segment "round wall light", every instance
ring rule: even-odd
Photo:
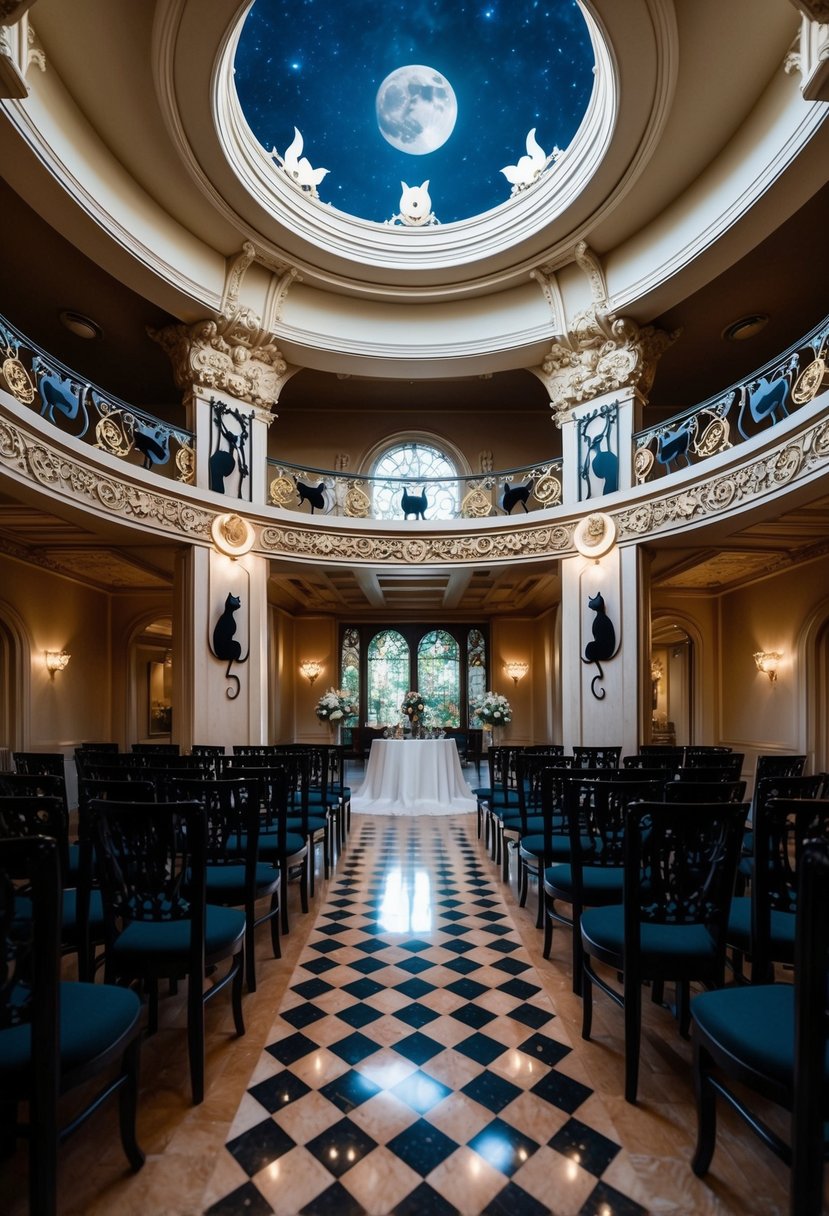
[[[724,341],[742,341],[752,338],[766,326],[769,320],[769,315],[757,313],[749,315],[739,319],[726,326],[721,335]]]
[[[101,327],[92,319],[85,315],[73,310],[62,310],[59,314],[59,318],[64,327],[76,336],[85,340],[92,340],[99,339],[104,335]]]

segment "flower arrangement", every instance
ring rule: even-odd
[[[320,698],[317,704],[315,712],[320,721],[337,722],[354,713],[356,709],[347,690],[337,690],[331,687]]]
[[[401,710],[409,719],[413,723],[419,722],[424,714],[425,703],[418,691],[409,691],[406,694],[401,705]]]
[[[507,697],[488,690],[484,695],[484,699],[475,707],[475,714],[482,722],[489,726],[502,726],[510,723],[512,715],[511,707]]]

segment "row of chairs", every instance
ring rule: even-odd
[[[757,1131],[758,1123],[745,1098],[737,1096],[728,1078],[746,1084],[790,1110],[797,1108],[796,1124],[813,1148],[812,1159],[797,1151],[792,1174],[792,1213],[819,1213],[824,1114],[824,1053],[827,1031],[827,936],[823,921],[815,942],[808,933],[816,912],[801,890],[804,860],[813,841],[821,842],[812,897],[826,911],[829,870],[829,777],[803,777],[804,757],[774,757],[769,765],[760,764],[752,802],[744,801],[745,782],[723,779],[699,797],[705,783],[674,781],[645,764],[612,771],[559,769],[551,757],[530,758],[526,755],[492,759],[515,770],[500,809],[493,811],[504,785],[483,792],[485,815],[496,818],[507,841],[513,829],[525,880],[532,866],[538,878],[540,921],[545,930],[544,954],[549,958],[554,925],[567,925],[572,935],[573,988],[582,995],[582,1034],[591,1037],[594,988],[623,1008],[625,1021],[625,1097],[637,1100],[642,985],[650,983],[654,1000],[662,1001],[665,982],[675,982],[680,1030],[685,1036],[694,1021],[695,1077],[700,1106],[698,1141],[692,1168],[701,1175],[709,1168],[716,1136],[715,1099],[720,1093]],[[727,952],[736,960],[735,977],[742,982],[742,959],[751,959],[751,984],[724,986]],[[793,1148],[760,1123],[763,1140],[786,1161],[793,1161]],[[795,984],[770,984],[776,963],[795,964]],[[690,1001],[691,982],[710,990]],[[607,974],[621,976],[621,992]]]
[[[193,770],[166,769],[165,799],[156,801],[157,787],[137,770],[110,781],[85,776],[79,783],[78,885],[70,887],[70,843],[64,798],[51,794],[0,794],[0,927],[4,941],[49,939],[52,952],[23,952],[13,965],[15,982],[0,985],[0,1143],[7,1152],[24,1126],[19,1117],[26,1104],[40,1128],[30,1158],[32,1211],[55,1212],[56,1145],[111,1093],[120,1092],[122,1141],[132,1168],[139,1169],[144,1159],[135,1134],[141,1003],[130,987],[142,989],[148,996],[147,1031],[152,1034],[158,1026],[160,982],[187,980],[187,1043],[193,1102],[203,1100],[205,1047],[204,1008],[221,990],[230,989],[235,1032],[244,1035],[242,996],[245,973],[251,990],[255,987],[254,929],[269,920],[273,952],[279,958],[279,912],[286,909],[287,877],[297,868],[303,909],[307,911],[308,839],[293,831],[296,755],[254,756],[220,777],[193,775]],[[32,1096],[39,1076],[52,1077],[61,1094],[119,1058],[119,1074],[69,1128],[58,1128],[51,1091]],[[78,949],[82,981],[60,984],[59,948]],[[95,963],[78,948],[85,931],[103,951],[103,982],[93,983]],[[50,1010],[49,1033],[30,1035],[31,1017]],[[20,988],[34,958],[45,968],[21,998]],[[84,903],[87,909],[84,931],[76,917]],[[47,1068],[40,1047],[52,1052]]]

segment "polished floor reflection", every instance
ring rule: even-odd
[[[620,1143],[607,1132],[607,1116],[573,1057],[570,1037],[543,989],[503,902],[499,880],[462,818],[416,820],[360,817],[318,920],[303,953],[226,1145],[229,1156],[218,1171],[210,1216],[244,1212],[398,1216],[432,1213],[577,1213],[628,1216],[648,1210],[624,1190],[632,1171]]]
[[[368,1213],[469,1213],[613,1216],[642,1212],[673,1216],[788,1216],[788,1171],[727,1110],[721,1114],[718,1144],[709,1176],[698,1181],[689,1169],[696,1127],[689,1049],[668,1009],[644,1001],[639,1105],[632,1107],[623,1100],[623,1024],[620,1010],[597,997],[592,1041],[580,1038],[581,1002],[571,991],[569,932],[556,933],[551,960],[543,960],[533,890],[524,909],[517,905],[514,878],[506,885],[477,838],[475,815],[422,819],[354,817],[349,843],[326,882],[318,854],[316,901],[303,917],[295,885],[290,889],[291,933],[282,940],[282,959],[273,959],[267,928],[257,934],[258,991],[244,996],[246,1035],[236,1037],[229,1002],[220,997],[207,1008],[206,1101],[192,1107],[185,1045],[186,985],[161,1001],[160,1030],[143,1042],[138,1136],[148,1160],[138,1175],[128,1173],[112,1108],[104,1107],[61,1149],[59,1216],[194,1216],[230,1214]],[[0,1163],[0,1214],[27,1216],[25,1146]]]

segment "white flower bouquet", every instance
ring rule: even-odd
[[[315,712],[320,721],[338,722],[356,712],[356,708],[352,702],[350,694],[345,690],[337,690],[332,687],[327,690],[320,698],[317,704]]]
[[[475,714],[482,722],[489,726],[502,726],[511,723],[512,711],[508,699],[502,695],[488,690],[481,702],[475,707]]]
[[[401,712],[408,717],[412,723],[417,723],[422,719],[426,705],[418,691],[409,691],[406,694],[401,705]]]

